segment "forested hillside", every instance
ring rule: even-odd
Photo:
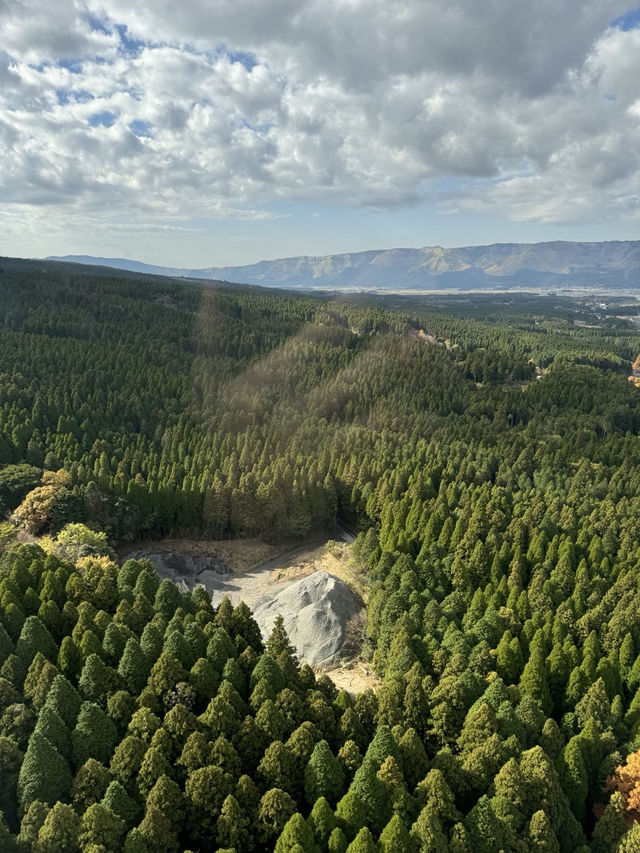
[[[47,851],[343,851],[493,853],[499,851],[635,851],[640,843],[640,571],[640,390],[626,379],[640,348],[640,338],[631,323],[559,300],[414,303],[396,311],[372,300],[351,305],[320,298],[75,274],[51,264],[36,271],[0,261],[0,541],[0,746],[2,850]],[[265,644],[246,606],[213,608],[202,590],[184,594],[140,560],[118,567],[109,543],[167,534],[214,537],[254,535],[278,541],[334,528],[336,517],[360,531],[354,548],[370,582],[364,654],[382,679],[382,689],[352,698],[298,663],[280,625]]]

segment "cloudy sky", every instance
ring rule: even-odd
[[[635,239],[640,237],[640,8],[603,0],[292,0],[0,0],[0,254],[18,256],[76,253],[130,257],[154,263],[189,266],[250,263],[263,258],[401,246],[454,245],[556,239]]]

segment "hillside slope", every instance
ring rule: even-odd
[[[107,266],[139,272],[291,288],[354,289],[398,289],[427,290],[457,288],[466,289],[489,289],[507,287],[547,288],[552,287],[640,287],[640,241],[616,241],[593,243],[556,241],[532,244],[509,243],[455,248],[430,247],[380,250],[325,256],[303,256],[265,261],[243,266],[212,267],[200,269],[162,267],[119,258],[93,258],[89,256],[64,256],[49,259]]]

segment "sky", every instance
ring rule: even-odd
[[[183,268],[230,265],[301,254],[316,255],[379,248],[555,240],[640,239],[640,9],[612,0],[392,0],[11,0],[0,0],[0,255],[30,257],[70,254],[124,257]]]

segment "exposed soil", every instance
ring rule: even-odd
[[[302,553],[294,553],[278,558],[281,564],[273,569],[271,582],[290,581],[298,579],[315,571],[325,571],[341,579],[356,591],[365,602],[367,598],[366,574],[351,561],[351,545],[341,541],[329,540],[313,548],[306,547]]]
[[[345,690],[354,696],[365,691],[368,687],[376,691],[381,685],[381,681],[366,664],[359,661],[351,661],[344,665],[324,670],[334,683],[339,690]]]
[[[358,655],[365,623],[364,602],[366,594],[365,576],[351,559],[352,544],[323,538],[296,545],[286,550],[257,540],[232,540],[216,541],[168,539],[121,549],[121,558],[149,559],[160,576],[169,578],[185,589],[204,584],[215,606],[227,595],[234,606],[242,600],[251,608],[264,636],[269,636],[276,615],[283,615],[286,629],[301,659],[315,666],[334,666],[338,660]]]
[[[208,540],[184,539],[167,539],[152,541],[142,541],[124,546],[119,549],[121,559],[127,559],[131,554],[144,551],[151,553],[167,552],[199,557],[214,557],[227,566],[235,573],[241,574],[269,559],[274,557],[282,551],[282,546],[272,545],[256,539]]]

